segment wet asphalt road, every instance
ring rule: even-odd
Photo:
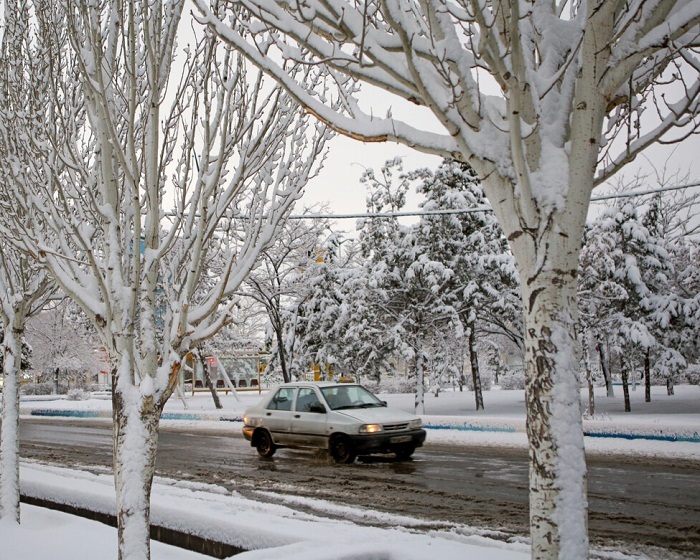
[[[240,434],[238,427],[224,425],[219,432],[161,427],[157,475],[217,484],[258,500],[295,500],[299,497],[313,498],[354,507],[342,516],[373,525],[395,522],[364,514],[362,508],[419,518],[416,530],[470,526],[493,529],[499,539],[521,538],[527,535],[527,456],[525,450],[428,444],[416,452],[412,460],[400,462],[388,457],[361,457],[353,465],[337,465],[322,451],[279,450],[272,459],[261,459]],[[691,461],[624,457],[589,457],[589,527],[592,544],[599,550],[625,551],[659,559],[700,558],[700,464]],[[108,421],[76,421],[61,419],[25,419],[20,424],[21,457],[80,468],[111,468],[112,448],[111,427]],[[320,515],[331,515],[312,502],[293,506]]]

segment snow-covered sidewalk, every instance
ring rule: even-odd
[[[381,558],[387,560],[421,560],[428,558],[459,560],[474,558],[485,560],[524,560],[529,558],[529,546],[524,542],[506,543],[489,537],[467,527],[446,524],[444,529],[425,532],[411,528],[420,524],[419,520],[333,504],[305,498],[306,502],[318,502],[317,508],[342,519],[331,519],[301,512],[290,506],[253,501],[219,487],[157,478],[153,486],[151,518],[154,524],[249,550],[234,557],[243,560],[268,560],[275,557],[290,560],[356,560]],[[116,530],[96,522],[32,506],[22,505],[22,525],[0,522],[0,560],[71,560],[82,558],[116,559]],[[94,511],[113,514],[115,507],[113,479],[108,473],[97,474],[23,462],[21,469],[22,494],[86,508]],[[152,558],[156,560],[194,560],[208,557],[154,542]],[[380,524],[391,528],[371,528],[373,517]]]

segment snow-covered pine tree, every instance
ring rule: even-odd
[[[641,220],[652,237],[662,244],[671,263],[665,276],[655,278],[656,283],[661,283],[659,290],[662,294],[646,302],[647,309],[651,315],[651,327],[659,344],[656,352],[648,354],[645,358],[647,400],[650,400],[650,386],[653,372],[665,382],[668,394],[672,395],[674,385],[681,377],[693,355],[700,332],[695,316],[698,297],[697,290],[692,291],[693,243],[698,244],[694,234],[698,229],[694,223],[700,194],[675,193],[667,200],[657,194],[651,200]]]
[[[307,344],[318,360],[336,365],[350,374],[378,381],[383,371],[394,371],[399,339],[392,327],[396,322],[388,315],[387,306],[391,299],[389,281],[396,246],[404,231],[396,218],[378,216],[359,220],[358,225],[358,239],[335,261],[326,261],[308,269],[310,274],[307,282],[313,289],[302,309],[302,318],[299,324]],[[368,186],[367,207],[369,214],[398,212],[404,206],[408,183],[402,174],[400,158],[385,163],[378,176],[371,168],[363,174],[361,181]],[[398,173],[399,183],[393,180]]]
[[[461,338],[463,329],[458,312],[462,305],[452,294],[455,288],[451,280],[455,273],[428,246],[430,239],[429,228],[422,229],[419,225],[408,226],[400,225],[394,217],[379,217],[366,220],[360,230],[360,242],[368,260],[364,266],[370,287],[376,290],[373,302],[379,310],[378,317],[380,321],[375,330],[385,329],[383,344],[392,349],[410,365],[416,388],[415,410],[424,413],[424,387],[428,362],[438,346],[433,341],[443,338],[442,331],[453,331]],[[403,173],[401,159],[387,161],[383,168],[381,181],[370,171],[364,176],[370,190],[368,197],[368,210],[379,212],[394,212],[402,209],[410,184],[419,176]],[[398,183],[392,180],[398,174]]]
[[[582,267],[585,272],[580,277],[582,320],[598,340],[610,340],[619,360],[625,394],[625,410],[630,408],[626,379],[630,372],[646,364],[647,382],[650,382],[650,356],[654,357],[655,367],[663,369],[669,377],[677,373],[676,369],[685,365],[677,334],[686,323],[683,311],[684,302],[675,289],[672,281],[676,274],[672,258],[673,248],[666,240],[657,236],[653,227],[655,211],[654,203],[641,218],[635,202],[625,201],[619,205],[608,208],[595,220],[586,236],[586,243],[581,254]]]
[[[522,334],[517,332],[520,321],[516,314],[514,326],[502,312],[507,302],[513,303],[519,315],[518,279],[514,261],[496,218],[490,210],[475,172],[468,165],[446,160],[434,173],[424,169],[409,175],[413,178],[422,180],[417,189],[427,200],[421,204],[424,211],[443,211],[458,210],[463,212],[451,214],[423,215],[414,228],[419,242],[431,259],[441,263],[452,271],[449,282],[441,287],[441,296],[456,309],[465,335],[463,342],[467,346],[477,411],[484,408],[480,377],[476,332],[493,334],[506,324],[522,338]]]

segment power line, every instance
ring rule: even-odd
[[[335,220],[346,219],[379,218],[392,218],[422,216],[441,215],[464,214],[482,212],[492,212],[494,208],[486,205],[472,208],[439,210],[427,211],[423,210],[400,212],[372,213],[335,214],[291,215],[287,218],[291,220],[314,219],[331,219]],[[626,198],[630,198],[665,192],[685,189],[700,186],[700,182],[696,182],[689,184],[665,187],[643,191],[636,191],[625,193],[595,196],[591,198],[591,202],[597,202],[614,199]]]
[[[632,198],[638,196],[643,196],[658,193],[685,189],[700,186],[700,182],[690,183],[690,184],[667,187],[662,187],[645,191],[635,191],[628,193],[623,193],[607,195],[603,195],[591,198],[591,202],[595,202],[618,198]]]
[[[465,209],[440,210],[430,211],[423,211],[419,210],[415,211],[378,213],[337,214],[290,215],[288,219],[298,220],[303,219],[355,219],[384,217],[388,218],[418,216],[435,215],[459,214],[481,212],[489,212],[493,210],[489,205]]]

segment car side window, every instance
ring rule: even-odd
[[[300,389],[297,397],[296,410],[302,412],[310,412],[313,405],[321,406],[321,403],[314,390],[310,388],[304,388]]]
[[[290,388],[282,388],[278,390],[278,391],[268,404],[267,409],[278,410],[290,411],[293,399],[294,389]]]

